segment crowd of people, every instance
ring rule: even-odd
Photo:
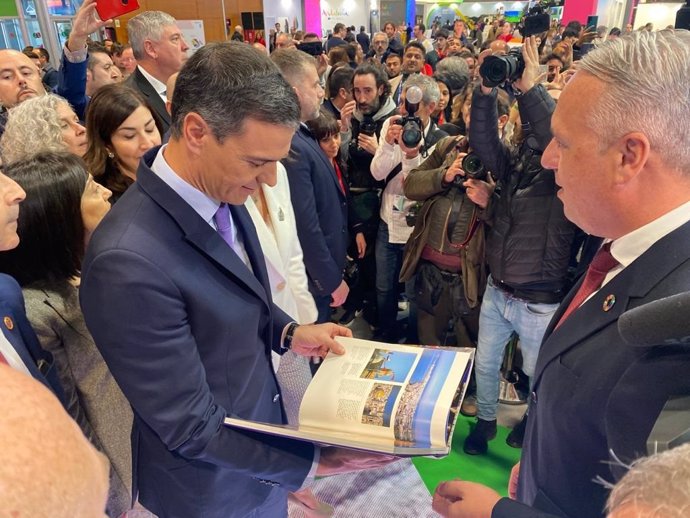
[[[247,43],[239,25],[228,42],[209,43],[192,55],[173,17],[161,11],[144,11],[127,22],[129,45],[90,40],[107,22],[96,17],[94,0],[82,2],[56,71],[44,49],[0,50],[0,190],[4,223],[0,232],[0,305],[5,306],[0,361],[36,379],[34,386],[0,366],[6,412],[17,420],[1,429],[24,456],[35,433],[74,449],[74,458],[53,463],[66,481],[40,515],[24,488],[9,505],[32,516],[148,516],[170,517],[285,516],[288,494],[308,513],[321,508],[309,488],[315,477],[384,466],[396,459],[241,431],[222,425],[225,416],[297,425],[301,398],[325,353],[343,354],[335,337],[353,335],[348,326],[363,317],[375,341],[477,348],[472,387],[462,412],[478,419],[461,447],[469,455],[485,455],[497,433],[499,386],[506,345],[517,337],[529,406],[506,441],[524,452],[511,480],[511,500],[469,481],[442,482],[433,497],[433,509],[447,517],[602,517],[609,490],[594,480],[618,481],[626,470],[609,462],[611,453],[627,463],[641,456],[653,423],[670,396],[687,395],[690,353],[681,346],[630,348],[618,335],[616,320],[626,310],[689,289],[690,186],[688,147],[690,38],[686,30],[589,30],[576,21],[524,38],[508,20],[455,20],[451,26],[401,28],[390,22],[373,35],[338,22],[325,42],[316,34],[271,30],[267,42]],[[656,518],[689,507],[687,491],[669,491],[675,503],[657,515],[653,491],[631,502],[628,485],[611,493],[610,516]],[[56,427],[21,432],[22,406],[34,401]],[[0,464],[0,488],[27,483],[16,458]],[[639,481],[638,471],[664,470],[651,460],[635,466],[625,480]],[[489,66],[511,68],[519,70],[492,83]],[[109,485],[99,481],[109,463]],[[84,465],[82,478],[72,463]]]

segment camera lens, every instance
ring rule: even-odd
[[[461,167],[468,177],[475,179],[479,179],[483,178],[485,170],[483,163],[480,159],[476,154],[471,153],[466,156],[462,159]]]

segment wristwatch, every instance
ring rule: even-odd
[[[291,322],[288,326],[281,348],[283,352],[291,349],[295,331],[299,326],[299,324],[295,322]]]

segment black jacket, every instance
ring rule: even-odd
[[[552,170],[544,169],[540,163],[542,153],[551,139],[550,118],[556,104],[540,84],[517,99],[526,139],[516,153],[498,139],[496,91],[487,96],[478,91],[473,98],[469,136],[470,146],[497,180],[497,192],[487,209],[487,221],[491,226],[487,239],[486,255],[492,277],[513,287],[542,291],[561,291],[565,285],[571,244],[576,227],[565,218],[562,202],[555,196],[558,190]]]

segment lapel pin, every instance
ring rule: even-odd
[[[285,217],[284,218],[284,213],[282,209],[283,208],[279,208],[278,217],[279,221],[284,221]]]
[[[604,300],[602,307],[603,311],[608,312],[615,304],[616,300],[615,295],[611,294],[609,294]]]
[[[3,319],[4,324],[8,330],[12,331],[14,327],[14,323],[11,317],[7,316],[6,315]]]

